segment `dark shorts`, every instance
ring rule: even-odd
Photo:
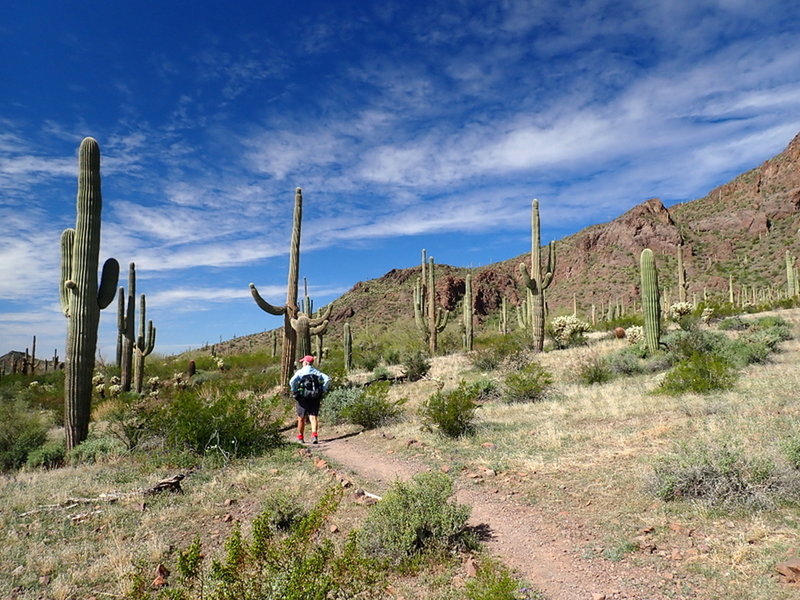
[[[295,403],[296,405],[296,412],[298,417],[314,416],[318,416],[320,407],[321,399],[296,399]]]

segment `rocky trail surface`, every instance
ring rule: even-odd
[[[491,487],[478,489],[460,481],[457,485],[456,502],[472,506],[470,525],[487,533],[485,544],[490,552],[516,571],[548,600],[657,600],[698,598],[681,592],[672,573],[633,565],[628,560],[614,561],[603,558],[581,556],[586,548],[601,543],[580,523],[575,521],[568,512],[559,513],[558,519],[547,518],[534,507],[514,498],[514,492]],[[323,440],[318,446],[309,446],[312,455],[334,464],[339,473],[356,477],[368,491],[382,494],[396,479],[405,480],[430,468],[420,462],[377,452],[368,444],[367,436],[357,435]]]

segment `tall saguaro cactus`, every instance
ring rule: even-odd
[[[104,264],[99,285],[97,278],[99,256],[102,200],[100,182],[100,151],[96,140],[87,137],[80,144],[78,160],[79,168],[76,207],[76,228],[65,229],[61,237],[61,269],[60,296],[62,309],[68,320],[65,364],[65,417],[66,445],[69,450],[77,445],[87,437],[91,406],[92,378],[94,368],[100,310],[107,307],[114,299],[119,273],[119,263],[111,257]]]
[[[792,256],[788,249],[785,253],[786,270],[787,278],[787,297],[791,298],[795,296],[797,292],[797,283],[795,273],[795,269],[796,257]]]
[[[343,341],[344,363],[345,372],[348,373],[352,370],[353,365],[352,358],[352,334],[350,324],[346,321],[343,326]]]
[[[688,283],[686,279],[686,273],[684,265],[683,243],[679,243],[677,250],[677,274],[678,296],[679,302],[686,302],[687,300]]]
[[[534,352],[541,352],[543,348],[545,328],[545,302],[544,297],[545,291],[552,283],[556,259],[555,242],[549,243],[547,264],[542,266],[541,257],[541,238],[538,199],[533,199],[532,204],[531,227],[532,231],[531,252],[531,268],[529,273],[527,266],[523,262],[518,266],[525,286],[530,292],[529,298],[531,302],[530,309],[530,316],[532,336],[532,348]]]
[[[654,256],[652,250],[646,249],[641,252],[640,260],[641,278],[641,291],[645,340],[648,352],[653,353],[657,352],[659,347],[660,327],[660,303],[657,273]]]
[[[118,366],[120,370],[121,387],[123,391],[130,391],[133,377],[133,350],[136,343],[135,334],[135,316],[136,280],[135,263],[129,263],[127,303],[125,299],[125,289],[120,286],[118,294],[118,315],[117,319],[118,331]]]
[[[417,279],[414,291],[413,302],[415,322],[425,341],[428,345],[430,354],[435,356],[438,346],[437,339],[439,334],[445,329],[449,318],[449,311],[436,306],[434,257],[430,257],[426,266],[426,252],[422,250],[422,275]]]
[[[464,345],[464,350],[469,353],[473,348],[473,331],[474,309],[474,299],[472,293],[472,278],[471,274],[467,274],[465,280],[465,292],[463,302]]]
[[[134,388],[137,393],[141,393],[143,388],[143,382],[145,358],[153,351],[156,337],[156,329],[153,325],[152,320],[147,321],[147,327],[145,330],[146,314],[146,305],[145,294],[141,294],[140,299],[139,327],[138,334],[134,347],[135,351],[134,370]]]
[[[301,351],[308,355],[311,351],[310,335],[324,332],[332,306],[330,304],[321,316],[314,318],[300,311],[297,303],[299,272],[300,242],[302,215],[302,190],[298,187],[295,191],[295,197],[292,232],[290,246],[286,303],[281,306],[272,305],[261,297],[254,283],[250,283],[251,294],[259,307],[270,314],[284,317],[284,328],[280,383],[284,390],[288,390],[288,383],[294,369],[298,348],[298,338],[302,341]]]

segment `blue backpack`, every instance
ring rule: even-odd
[[[297,382],[297,390],[295,393],[295,397],[299,399],[314,400],[321,399],[324,393],[324,381],[322,377],[313,373],[309,373],[300,377]]]

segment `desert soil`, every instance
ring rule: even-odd
[[[458,480],[455,501],[472,507],[470,525],[488,532],[487,550],[511,568],[549,600],[651,600],[697,598],[679,589],[672,573],[631,564],[628,560],[614,561],[603,558],[581,556],[585,548],[600,544],[591,531],[566,510],[559,512],[556,518],[547,517],[534,507],[514,498],[513,491],[489,486],[478,490],[466,481]],[[335,465],[340,474],[352,475],[366,491],[380,495],[395,479],[405,480],[430,468],[420,462],[390,454],[381,454],[369,447],[367,435],[326,439],[316,446],[310,446],[313,454]]]

